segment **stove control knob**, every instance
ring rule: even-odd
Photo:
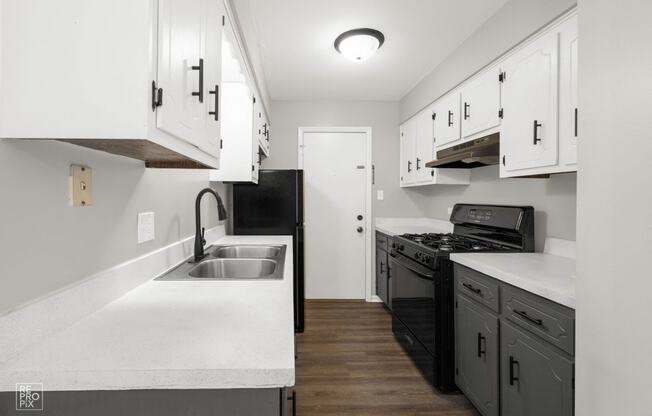
[[[398,250],[401,251],[405,250],[404,249],[404,245],[402,244],[401,244],[398,246]]]
[[[416,259],[420,259],[422,255],[420,255],[422,254],[418,252],[414,254],[414,256]]]
[[[431,255],[427,255],[426,257],[425,255],[425,260],[426,262],[430,262],[432,261],[432,257]]]

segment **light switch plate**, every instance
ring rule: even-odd
[[[76,207],[83,207],[92,205],[92,170],[90,167],[79,165],[70,165],[69,188],[69,201],[71,206]]]
[[[377,200],[381,201],[384,200],[384,191],[382,190],[377,190]]]
[[[154,212],[146,212],[138,214],[138,244],[143,243],[149,241],[154,240],[155,236],[155,216]]]

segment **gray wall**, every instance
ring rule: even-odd
[[[637,0],[579,0],[579,93],[580,171],[578,175],[578,240],[576,384],[576,416],[651,415],[652,333],[649,328],[652,317],[652,222],[649,218],[652,207],[652,186],[650,182],[652,167],[652,120],[650,116],[650,100],[652,96],[652,2]]]
[[[429,74],[411,91],[400,101],[400,120],[404,121],[467,78],[529,36],[575,4],[576,0],[510,0],[506,4],[433,71]]]
[[[399,141],[398,103],[383,102],[315,101],[272,101],[272,112],[271,156],[263,161],[263,169],[296,169],[298,153],[298,127],[312,127],[343,126],[372,127],[372,155],[376,170],[376,183],[374,187],[373,206],[374,216],[424,216],[426,209],[426,199],[418,194],[408,194],[399,189]],[[384,190],[385,196],[384,201],[377,201],[375,193],[378,189]]]
[[[0,206],[0,313],[82,279],[92,274],[167,245],[194,234],[194,199],[198,191],[208,185],[208,172],[198,170],[163,170],[145,169],[142,162],[58,142],[41,141],[0,140],[0,188],[2,195]],[[93,205],[85,208],[68,207],[68,187],[69,167],[70,163],[85,164],[93,169]],[[154,211],[156,222],[156,240],[137,245],[137,212]],[[206,226],[217,225],[215,203],[206,197]]]

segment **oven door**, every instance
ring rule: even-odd
[[[431,355],[436,356],[435,343],[435,319],[434,300],[435,294],[434,281],[436,272],[421,265],[404,256],[392,251],[389,260],[392,276],[391,283],[392,287],[391,296],[393,314],[404,324],[428,351]]]

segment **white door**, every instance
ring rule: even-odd
[[[425,163],[432,161],[434,157],[433,128],[432,109],[426,109],[417,116],[416,152],[415,168],[416,170],[416,181],[420,183],[428,183],[434,181],[434,169],[425,167]]]
[[[440,149],[451,146],[460,140],[461,129],[460,126],[460,93],[457,91],[449,94],[439,100],[435,105],[435,114],[434,133],[437,143],[437,148]]]
[[[501,96],[504,115],[501,125],[501,152],[505,157],[505,171],[510,172],[526,169],[556,165],[558,160],[557,104],[558,100],[558,33],[555,31],[543,36],[509,58],[504,65],[505,79],[502,85]],[[521,173],[517,172],[506,175],[518,175]]]
[[[371,231],[365,229],[366,201],[366,184],[369,168],[366,164],[366,133],[330,132],[304,132],[303,137],[302,156],[304,173],[305,239],[305,294],[307,299],[365,299],[365,264],[366,260],[365,243],[366,233]]]
[[[495,68],[484,72],[464,86],[462,90],[462,138],[466,137],[479,133],[497,126],[501,123],[498,113],[500,108],[500,94],[499,69]]]
[[[203,39],[205,21],[203,0],[159,0],[158,46],[158,86],[163,89],[163,105],[157,111],[157,128],[201,148],[205,142],[206,98],[202,92],[202,102],[198,101],[200,97],[192,94],[200,92],[200,79],[206,70],[203,53]]]

